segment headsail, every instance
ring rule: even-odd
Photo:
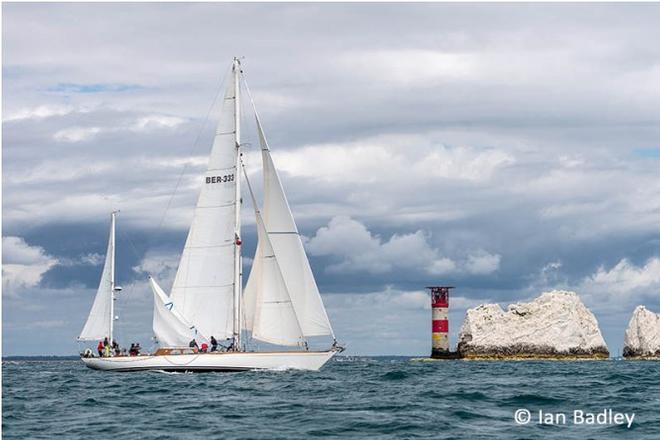
[[[215,137],[207,171],[203,177],[202,186],[185,246],[183,251],[170,297],[177,305],[187,321],[194,324],[202,334],[209,335],[224,339],[232,336],[233,317],[234,261],[235,246],[237,246],[235,235],[236,185],[239,175],[236,168],[237,150],[235,139],[235,110],[234,103],[235,95],[234,84],[228,81],[221,115]]]
[[[272,247],[273,254],[276,260],[283,280],[292,303],[296,318],[304,337],[330,335],[334,335],[310,266],[278,175],[273,163],[258,117],[257,124],[262,150],[264,189],[264,203],[262,215],[268,242],[260,234],[256,258],[244,293],[246,309],[246,328],[251,329],[259,322],[258,312],[263,306],[263,293],[258,280],[264,276],[268,247]]]
[[[113,214],[105,261],[99,286],[91,309],[88,318],[78,339],[82,341],[97,340],[110,336],[112,304],[113,299],[112,290],[112,276],[114,253],[114,214]]]
[[[260,213],[257,207],[251,186],[248,179],[248,186],[254,207],[258,233],[259,250],[255,256],[256,265],[254,274],[251,278],[252,283],[256,283],[253,291],[254,297],[248,297],[250,303],[248,307],[250,315],[249,323],[253,338],[278,345],[300,345],[305,341],[287,288],[282,275],[278,260],[274,253]]]
[[[159,343],[171,347],[182,346],[186,347],[193,338],[207,340],[204,336],[200,334],[192,324],[188,323],[184,317],[179,312],[173,301],[170,300],[154,279],[149,277],[150,285],[154,294],[154,305],[153,328],[154,334]]]

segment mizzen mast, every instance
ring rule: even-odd
[[[121,291],[121,287],[116,287],[115,276],[115,236],[116,214],[120,211],[116,210],[111,212],[111,225],[110,248],[110,289],[111,293],[110,302],[109,337],[109,343],[112,344],[114,337],[113,333],[114,329],[114,322],[115,318],[114,313],[114,307],[116,298],[114,293]]]

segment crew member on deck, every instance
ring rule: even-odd
[[[100,340],[98,346],[97,344],[97,349],[99,357],[101,357],[103,356],[103,352],[104,346],[103,341]]]
[[[211,336],[210,340],[211,344],[211,352],[213,352],[217,351],[218,343],[214,336]]]
[[[189,347],[193,349],[193,352],[197,353],[199,349],[199,347],[195,339],[194,338],[190,341],[189,346]]]

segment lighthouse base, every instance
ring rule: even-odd
[[[449,360],[454,359],[460,359],[462,358],[461,354],[457,352],[453,352],[446,350],[439,350],[436,349],[432,350],[431,358],[436,359],[445,359]]]

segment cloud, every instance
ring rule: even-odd
[[[142,89],[144,87],[134,84],[84,84],[60,83],[55,86],[49,88],[48,91],[52,92],[71,93],[92,93],[115,92],[119,92],[134,91]]]
[[[139,117],[133,122],[124,127],[120,126],[106,127],[70,127],[57,131],[53,136],[54,140],[60,142],[68,142],[73,143],[87,141],[93,139],[98,133],[108,133],[119,132],[123,130],[127,130],[139,132],[162,129],[173,129],[183,124],[186,120],[179,117],[164,115],[148,115]]]
[[[54,116],[60,116],[83,110],[84,109],[77,109],[72,106],[62,105],[42,105],[34,108],[24,108],[8,114],[3,120],[3,122],[19,121],[27,119],[42,119]]]
[[[477,253],[468,255],[465,267],[467,272],[473,274],[489,274],[494,272],[499,268],[501,257],[500,255],[494,255],[480,249]]]
[[[390,134],[338,144],[322,144],[305,146],[294,151],[275,151],[274,157],[282,170],[292,175],[329,181],[346,180],[354,183],[369,182],[396,182],[403,184],[411,180],[441,178],[474,181],[487,180],[500,168],[514,163],[515,159],[510,153],[494,149],[463,146],[448,146],[435,142],[427,136]]]
[[[482,250],[468,256],[464,262],[457,262],[441,255],[440,251],[428,245],[427,236],[420,230],[413,233],[392,235],[389,239],[383,240],[369,231],[364,224],[349,217],[338,216],[331,219],[327,226],[319,228],[314,236],[306,242],[306,247],[312,256],[334,256],[340,262],[329,265],[326,270],[331,273],[352,272],[366,272],[376,274],[390,272],[395,269],[405,269],[418,273],[423,272],[434,275],[438,275],[462,271],[473,274],[489,274],[499,269],[500,256],[490,254]]]
[[[3,289],[8,295],[17,296],[21,289],[33,287],[38,285],[44,273],[59,262],[58,260],[47,254],[41,246],[29,246],[22,237],[8,236],[2,238],[3,260]]]
[[[57,264],[61,266],[66,266],[70,267],[75,266],[98,266],[104,263],[105,259],[105,255],[96,253],[91,253],[83,255],[76,258],[59,258]]]
[[[185,119],[179,117],[164,115],[148,115],[139,118],[131,128],[136,131],[141,131],[162,128],[174,128],[184,123]]]
[[[660,258],[654,257],[647,260],[645,264],[639,266],[632,264],[629,260],[624,258],[608,270],[603,266],[599,267],[597,271],[583,280],[582,287],[584,290],[596,296],[621,298],[621,296],[628,297],[638,297],[642,295],[657,295],[660,291]]]
[[[63,129],[56,132],[53,136],[54,139],[59,142],[79,142],[86,141],[91,139],[103,130],[99,127],[71,127],[69,128]]]
[[[412,88],[427,87],[431,83],[459,79],[464,80],[475,73],[477,57],[473,54],[423,49],[409,49],[354,51],[346,54],[342,59],[343,64],[351,73],[369,80],[383,81],[383,72],[389,72],[385,80],[396,84]]]
[[[146,253],[138,264],[131,269],[136,273],[154,277],[162,288],[166,288],[172,284],[178,267],[180,257],[180,253],[176,252],[171,252],[160,250],[153,250]]]

